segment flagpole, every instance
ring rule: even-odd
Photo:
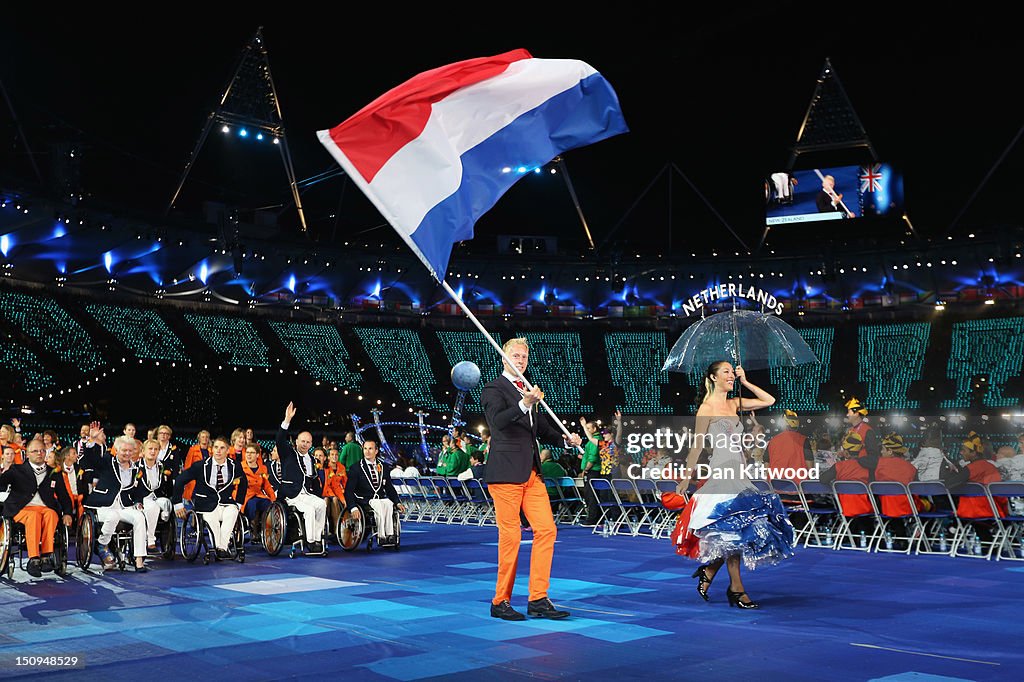
[[[504,360],[506,365],[511,368],[514,374],[527,385],[527,390],[532,390],[533,386],[518,369],[497,342],[483,326],[457,293],[443,280],[439,280],[440,285],[451,297]],[[566,436],[572,436],[566,427],[542,398],[539,402]],[[578,450],[583,451],[582,446],[577,446]]]

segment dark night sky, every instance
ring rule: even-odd
[[[671,225],[675,245],[735,244],[711,209],[676,175],[670,203],[666,179],[651,183],[673,161],[727,223],[749,243],[756,244],[763,226],[762,178],[785,165],[824,61],[829,57],[879,156],[905,172],[908,212],[920,234],[942,235],[1024,124],[1018,103],[1022,55],[1011,23],[981,3],[932,3],[927,12],[850,5],[781,2],[729,5],[722,10],[624,9],[604,19],[581,19],[562,9],[556,17],[539,5],[517,6],[509,17],[450,12],[443,22],[434,15],[399,14],[394,8],[314,13],[299,5],[300,18],[269,18],[243,12],[220,17],[175,5],[175,15],[149,20],[131,15],[103,16],[72,11],[45,17],[15,13],[0,24],[0,77],[40,164],[45,167],[49,138],[71,138],[83,146],[82,185],[92,196],[155,212],[164,210],[204,123],[247,41],[262,24],[298,178],[306,178],[336,167],[314,136],[317,129],[334,126],[386,90],[421,71],[455,61],[523,47],[539,57],[577,58],[591,63],[616,87],[631,132],[565,155],[584,213],[598,242],[622,221],[616,236],[655,243],[666,240]],[[524,178],[478,225],[478,236],[508,232],[558,234],[571,241],[581,237],[580,223],[563,184],[550,178]],[[277,156],[217,140],[207,144],[186,187],[190,198],[218,198],[226,184],[248,177],[252,205],[279,203],[289,195]],[[380,225],[380,218],[358,191],[334,177],[304,194],[313,234],[354,234]],[[1019,220],[1018,178],[1024,166],[1024,149],[1014,148],[978,196],[963,224]],[[7,105],[0,110],[4,162],[16,175],[29,176]],[[287,5],[273,13],[288,17]]]

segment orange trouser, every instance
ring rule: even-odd
[[[42,542],[42,554],[49,554],[53,552],[54,539],[58,520],[57,512],[47,507],[34,505],[24,507],[13,519],[24,526],[28,557],[32,558],[40,556],[40,542]]]
[[[511,600],[518,562],[518,556],[521,539],[520,510],[525,514],[533,531],[533,540],[529,579],[529,600],[536,600],[547,596],[554,546],[557,532],[545,483],[532,471],[529,480],[521,484],[510,483],[490,484],[487,489],[494,501],[499,538],[498,545],[498,571],[495,597],[493,603]]]

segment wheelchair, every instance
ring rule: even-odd
[[[339,543],[345,551],[352,551],[359,547],[365,539],[367,552],[371,549],[375,542],[381,548],[389,548],[395,551],[399,551],[401,531],[400,513],[397,508],[393,508],[393,521],[396,534],[390,538],[381,538],[378,532],[376,518],[372,508],[360,506],[360,518],[353,518],[350,511],[346,509],[338,521],[336,532]]]
[[[299,552],[311,556],[328,556],[328,524],[325,523],[321,540],[323,552],[319,554],[311,554],[307,552],[307,539],[305,535],[305,529],[304,518],[301,512],[285,502],[280,500],[274,502],[267,510],[263,518],[263,545],[270,556],[277,556],[286,544],[290,545],[289,558],[295,558]]]
[[[3,516],[0,520],[0,575],[6,575],[9,580],[13,580],[16,555],[18,568],[24,570],[26,562],[24,557],[27,547],[24,525],[9,518]],[[53,572],[63,578],[67,575],[68,553],[68,528],[59,521],[55,532],[53,558]]]
[[[186,509],[186,517],[182,520],[179,537],[179,548],[182,555],[189,563],[195,562],[202,552],[204,565],[208,565],[211,560],[217,561],[216,550],[216,545],[211,527],[202,517],[200,513],[193,509]],[[240,512],[236,518],[227,550],[229,555],[227,559],[241,563],[245,562],[245,551],[244,540],[245,528],[244,515]]]
[[[93,558],[99,555],[98,539],[101,525],[96,516],[96,508],[86,507],[75,528],[76,565],[83,571],[88,571]],[[116,568],[122,572],[129,563],[134,564],[134,533],[132,525],[124,522],[119,522],[108,547],[114,558]]]
[[[178,530],[176,517],[172,509],[168,519],[164,520],[158,518],[155,535],[157,540],[158,549],[158,556],[163,559],[169,561],[174,560]]]

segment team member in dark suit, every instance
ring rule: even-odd
[[[13,464],[0,474],[0,491],[10,486],[9,493],[3,504],[3,515],[23,525],[29,560],[26,570],[32,577],[40,577],[43,571],[53,571],[53,546],[59,517],[67,527],[71,525],[73,506],[63,479],[62,469],[49,467],[44,463],[45,447],[41,440],[32,440],[26,448],[27,461],[20,464]]]
[[[114,457],[100,455],[92,473],[95,484],[85,503],[89,507],[96,508],[96,520],[102,524],[98,538],[100,555],[105,569],[114,566],[115,560],[108,546],[120,522],[129,523],[133,528],[133,553],[137,572],[145,572],[144,560],[146,556],[146,519],[143,511],[142,500],[148,491],[140,484],[137,471],[132,463],[137,453],[138,445],[134,438],[122,435],[115,440],[113,449]]]
[[[378,449],[377,442],[371,439],[365,439],[362,446],[364,457],[349,470],[345,491],[345,499],[354,518],[358,518],[367,508],[372,509],[377,523],[378,535],[385,542],[393,543],[395,534],[393,511],[396,506],[400,512],[405,513],[405,506],[399,502],[397,491],[392,481],[388,467],[377,461]]]
[[[147,523],[147,550],[151,552],[157,549],[156,542],[156,525],[159,520],[169,520],[172,510],[173,478],[171,468],[158,462],[159,442],[155,440],[147,440],[142,445],[143,457],[134,465],[138,471],[139,484],[146,490],[142,501]]]
[[[267,463],[267,471],[269,480],[276,497],[279,493],[281,485],[281,479],[283,475],[279,452],[276,444],[271,451]]]
[[[83,505],[89,505],[88,497],[94,485],[96,473],[101,464],[105,463],[106,459],[112,459],[112,454],[107,450],[105,430],[98,421],[90,423],[90,431],[88,437],[82,444],[81,453],[79,457],[79,467],[82,471],[81,482],[82,489],[78,492],[83,495]]]
[[[178,448],[176,444],[172,442],[173,431],[169,425],[159,425],[156,431],[155,437],[159,444],[158,455],[158,460],[161,464],[172,471],[172,476],[176,476],[182,469],[186,452]]]
[[[186,513],[183,500],[184,488],[189,481],[195,482],[192,499],[193,506],[212,530],[218,559],[229,557],[229,543],[241,506],[245,499],[247,482],[239,464],[228,456],[229,445],[226,438],[218,437],[213,441],[211,458],[194,463],[175,478],[172,498],[176,515],[185,519]]]
[[[322,495],[322,488],[312,455],[312,434],[306,431],[299,433],[294,448],[288,440],[288,430],[296,412],[295,405],[291,401],[286,408],[284,420],[280,426],[276,439],[276,443],[281,465],[281,477],[277,495],[303,515],[309,554],[324,555],[324,548],[321,540],[326,523],[327,504]]]
[[[528,615],[555,619],[567,617],[569,612],[556,610],[547,595],[556,531],[548,495],[540,471],[538,436],[548,441],[564,439],[575,447],[582,442],[578,435],[567,437],[535,408],[544,395],[536,385],[529,391],[508,362],[504,362],[504,373],[483,387],[481,400],[491,436],[486,471],[487,488],[494,501],[499,537],[498,573],[495,596],[491,606],[491,616],[508,620],[523,620],[525,616],[511,608],[511,601],[521,539],[520,510],[524,512],[534,533],[530,567]],[[526,338],[515,338],[506,342],[503,350],[521,376],[528,366],[529,350]]]

